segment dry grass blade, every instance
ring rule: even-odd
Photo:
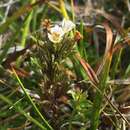
[[[130,123],[120,111],[109,99],[106,95],[104,95],[109,104],[113,107],[120,116],[126,123],[128,126],[129,127],[130,127]]]
[[[30,73],[21,68],[16,68],[15,66],[11,65],[10,67],[13,67],[15,70],[18,76],[23,78],[31,76],[30,75]],[[12,68],[9,68],[9,73],[12,74],[13,73],[11,69]]]
[[[107,23],[104,23],[103,25],[106,31],[106,47],[104,56],[102,64],[99,66],[97,73],[97,75],[99,75],[104,67],[105,64],[107,59],[110,58],[110,60],[113,52],[113,34],[111,29]]]
[[[101,93],[103,93],[104,94],[107,87],[107,81],[109,74],[112,57],[113,51],[113,34],[111,29],[107,23],[105,23],[103,24],[106,31],[106,47],[105,52],[102,63],[99,67],[98,71],[97,72],[98,76],[99,74],[99,81],[98,88],[100,89]],[[94,102],[93,107],[91,121],[91,125],[90,129],[92,130],[96,130],[98,127],[99,123],[99,119],[101,112],[102,102],[104,98],[104,96],[102,95],[97,91],[94,98]]]
[[[80,57],[80,54],[76,54],[77,59],[79,60],[81,65],[82,65],[88,76],[90,80],[93,84],[97,85],[99,81],[96,74],[89,64],[83,59]]]
[[[126,79],[120,79],[112,80],[108,81],[108,84],[115,85],[130,85],[130,78]]]
[[[96,85],[94,85],[92,87],[94,87],[100,93],[100,95],[102,95],[108,103],[120,116],[126,122],[127,125],[130,126],[130,124],[129,121],[125,118],[125,116],[122,114],[125,111],[126,112],[127,111],[128,112],[130,110],[130,107],[124,108],[124,109],[119,109],[111,101],[107,96],[107,95],[102,93],[101,90]],[[125,109],[125,110],[124,109]],[[124,111],[123,110],[124,110]],[[121,112],[122,112],[122,113]]]
[[[123,48],[125,48],[130,45],[130,37],[129,36],[127,37],[125,37],[123,42],[122,40],[122,43],[116,43],[116,44],[113,49],[113,53],[114,53],[122,49]]]
[[[110,14],[109,14],[102,10],[96,9],[98,10],[95,10],[97,13],[101,15],[113,24],[119,32],[120,34],[124,35],[124,31],[119,22],[118,18]]]
[[[108,52],[112,52],[112,51],[113,43],[112,45],[113,41],[112,43],[113,38],[113,34],[111,29],[107,23],[104,23],[103,25],[106,31],[106,45],[105,54],[106,56]]]
[[[4,60],[2,64],[5,68],[10,68],[11,64],[12,63],[16,61],[16,59],[26,53],[26,52],[28,48],[29,47],[25,48],[19,51],[14,51],[13,53],[9,54],[8,55],[6,59],[5,58],[5,62]]]
[[[118,109],[122,112],[121,113],[127,114],[130,113],[130,106],[124,106],[126,107],[121,107]]]

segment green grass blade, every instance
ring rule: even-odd
[[[36,3],[32,4],[31,4],[24,6],[23,6],[11,16],[12,17],[7,18],[6,22],[0,25],[0,34],[1,34],[6,31],[11,23],[13,22],[22,15],[32,10],[34,6],[35,7],[39,2]]]
[[[40,112],[32,100],[28,93],[27,93],[25,88],[17,74],[14,69],[12,69],[20,85],[28,100],[30,102],[38,116],[41,118],[44,124],[47,129],[48,130],[53,130],[53,129],[46,120]]]
[[[104,27],[106,31],[106,47],[104,57],[103,59],[102,70],[100,74],[98,80],[99,78],[99,83],[97,85],[101,92],[104,94],[105,91],[107,87],[107,80],[109,75],[111,62],[112,61],[113,51],[113,34],[111,29],[108,24],[104,24]],[[104,97],[97,91],[94,98],[93,108],[92,112],[91,121],[91,125],[90,129],[92,130],[96,130],[98,127],[99,123],[99,119],[101,111],[100,112],[102,103]]]
[[[89,129],[93,130],[96,130],[99,124],[99,121],[100,111],[103,99],[103,95],[101,95],[97,90],[94,100],[94,101],[93,105],[94,103],[93,107],[91,119],[91,128]],[[100,81],[98,85],[98,87],[103,94],[107,86],[107,82],[106,84],[107,81],[110,68],[111,60],[112,57],[110,55],[109,59],[107,59],[106,63],[103,69],[101,76],[99,80]]]
[[[19,112],[23,115],[29,120],[35,124],[36,125],[43,130],[47,130],[43,125],[31,116],[28,114],[23,110],[19,107],[18,107],[11,102],[8,98],[0,94],[0,99],[7,103],[11,106],[12,106]]]
[[[64,0],[58,0],[61,11],[61,12],[64,17],[64,18],[69,19],[68,13],[67,13]]]
[[[24,48],[25,47],[26,39],[27,36],[29,31],[30,24],[33,14],[33,10],[32,10],[27,17],[27,19],[25,21],[24,26],[22,30],[22,35],[21,44]],[[33,4],[35,1],[36,0],[31,0],[31,4]]]

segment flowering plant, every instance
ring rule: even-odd
[[[54,109],[50,108],[50,106],[48,109],[48,104],[45,103],[43,107],[46,114],[50,116],[49,112],[53,113],[52,114],[50,119],[55,118],[61,115],[58,115],[61,110],[61,109],[55,111],[53,110],[59,108],[56,106],[59,105],[59,104],[58,100],[62,97],[67,94],[67,92],[70,88],[71,81],[76,78],[74,73],[71,73],[70,67],[69,66],[74,64],[70,61],[70,57],[74,54],[76,50],[75,47],[75,43],[80,40],[81,37],[79,32],[75,31],[72,36],[70,32],[75,28],[75,24],[72,21],[64,19],[63,20],[60,24],[52,25],[50,20],[46,19],[42,22],[43,30],[43,32],[37,32],[36,37],[34,40],[36,47],[33,51],[32,54],[34,58],[32,58],[32,67],[36,69],[33,70],[35,70],[34,74],[40,75],[40,77],[37,82],[41,83],[40,84],[40,91],[41,99],[43,99],[50,104],[54,104],[52,99],[56,99],[55,100],[56,105],[53,105]]]
[[[61,41],[66,33],[70,32],[71,30],[75,28],[75,24],[71,21],[69,20],[63,19],[61,28],[59,25],[55,25],[54,27],[50,28],[50,31],[48,33],[48,37],[50,41],[54,43],[58,43],[61,42]]]

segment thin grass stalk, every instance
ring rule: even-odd
[[[47,130],[41,123],[28,114],[23,110],[19,107],[15,105],[6,97],[0,94],[0,99],[7,103],[11,106],[13,106],[19,113],[20,111],[20,114],[24,115],[24,116],[36,125],[42,130]]]
[[[99,81],[99,83],[95,85],[97,85],[97,86],[104,95],[107,85],[107,80],[109,75],[110,67],[112,59],[113,53],[113,34],[111,29],[107,23],[105,23],[103,24],[106,31],[106,46],[103,62],[102,66],[102,70],[100,74]],[[104,98],[103,95],[102,95],[97,91],[96,90],[96,94],[94,98],[94,102],[92,112],[91,121],[91,125],[90,130],[96,130],[98,128],[99,122],[100,113],[101,113],[102,102]]]
[[[116,107],[109,99],[106,95],[106,94],[102,92],[97,84],[99,83],[99,81],[96,77],[96,76],[92,70],[91,67],[88,66],[85,61],[81,58],[80,57],[78,53],[76,56],[77,58],[80,62],[87,74],[91,82],[93,88],[94,87],[95,88],[98,93],[99,91],[99,94],[103,97],[101,98],[107,99],[105,100],[109,102],[108,103],[110,106],[111,107],[115,110],[126,123],[126,125],[127,123],[129,127],[130,125],[130,124],[127,120]],[[100,109],[100,111],[101,113],[103,109]],[[93,75],[92,77],[90,74],[90,73]],[[98,82],[93,82],[93,81],[97,81]]]
[[[90,130],[96,130],[98,128],[99,122],[100,112],[102,111],[100,111],[103,99],[103,95],[102,95],[97,91],[95,96],[94,101],[92,113],[91,120],[91,126]],[[99,81],[98,87],[102,93],[104,93],[107,86],[107,80],[109,73],[111,63],[112,55],[113,54],[108,53],[108,56],[107,56],[105,65],[100,78]]]
[[[117,113],[119,114],[121,118],[125,121],[128,126],[130,126],[130,124],[128,120],[126,118],[118,109],[110,100],[105,93],[102,93],[100,89],[97,87],[99,86],[97,86],[93,84],[92,83],[92,87],[94,87],[100,94],[100,96],[101,94],[103,98],[104,97],[108,103],[111,108],[113,108],[116,112]],[[101,110],[100,111],[101,113]]]
[[[77,76],[77,77],[81,77],[85,80],[89,79],[88,78],[86,73],[83,68],[79,62],[79,61],[76,56],[72,56],[71,59],[73,63],[75,72]],[[78,68],[78,69],[77,70],[77,68]]]
[[[69,120],[69,126],[68,130],[72,130],[72,125],[73,117],[76,113],[76,109],[74,109]]]
[[[28,100],[30,102],[38,116],[41,118],[44,124],[45,128],[47,128],[47,130],[53,130],[53,129],[46,120],[40,112],[36,106],[27,92],[23,84],[17,74],[13,68],[12,69],[12,70],[15,75],[15,76],[17,79],[20,85]]]
[[[85,57],[83,58],[87,59],[86,49],[83,39],[81,39],[78,46],[78,49],[82,57]],[[80,26],[80,32],[83,37],[84,34],[84,30],[83,21],[81,19]]]
[[[61,10],[56,6],[50,2],[46,3],[49,4],[47,5],[54,9],[58,12],[61,13]]]
[[[122,47],[121,49],[118,53],[117,51],[116,57],[114,61],[113,68],[112,66],[112,71],[111,78],[114,79],[119,65],[120,63],[122,53],[123,49]]]
[[[35,4],[31,4],[24,6],[20,7],[19,10],[16,11],[11,17],[7,18],[6,22],[0,25],[0,34],[1,34],[7,30],[10,25],[11,24],[22,15],[30,11],[32,11],[33,8],[42,2],[44,2],[44,0],[42,1],[40,0],[34,3]]]
[[[59,0],[59,4],[61,11],[62,15],[67,19],[69,19],[68,13],[67,12],[65,6],[64,0]]]
[[[71,5],[72,17],[73,22],[75,22],[75,17],[74,4],[74,0],[71,0]]]
[[[24,48],[25,47],[26,39],[27,36],[29,31],[30,25],[31,20],[33,15],[33,10],[32,10],[27,17],[27,18],[24,23],[24,26],[22,30],[22,35],[21,44]],[[31,5],[32,4],[35,3],[35,0],[30,0]]]

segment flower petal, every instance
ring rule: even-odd
[[[53,42],[54,43],[58,43],[62,40],[64,33],[64,32],[60,26],[56,25],[50,29],[50,33],[48,33],[48,36],[49,40]]]
[[[62,30],[63,28],[64,33],[66,33],[70,31],[74,28],[75,28],[75,24],[71,21],[66,19],[63,19],[62,26]]]

